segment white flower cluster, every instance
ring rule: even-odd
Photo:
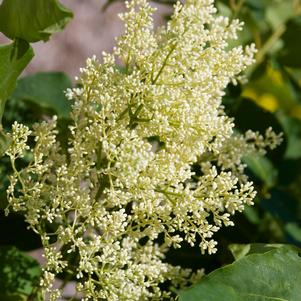
[[[125,34],[119,38],[114,54],[104,54],[102,65],[95,57],[87,60],[87,66],[80,71],[79,88],[67,91],[67,96],[74,100],[71,131],[67,155],[63,151],[56,140],[56,119],[36,125],[32,133],[36,142],[31,163],[21,171],[14,170],[8,194],[11,208],[23,211],[31,228],[41,235],[46,257],[45,276],[41,283],[44,291],[51,291],[51,284],[56,274],[66,270],[75,275],[79,283],[77,288],[85,300],[131,301],[160,300],[169,296],[169,292],[161,291],[158,285],[168,280],[175,286],[185,283],[185,278],[191,277],[190,271],[180,269],[164,262],[164,255],[170,247],[179,248],[184,239],[192,246],[198,243],[202,252],[214,253],[217,247],[212,235],[223,225],[232,225],[231,215],[244,209],[245,204],[251,204],[255,194],[252,184],[243,175],[242,156],[248,153],[275,147],[281,139],[269,130],[266,138],[249,131],[245,136],[233,133],[234,121],[225,115],[221,102],[225,87],[231,82],[235,83],[245,68],[253,62],[254,46],[229,48],[228,39],[237,39],[237,33],[242,27],[241,23],[217,16],[213,0],[187,0],[185,4],[178,3],[166,28],[155,31],[151,15],[154,10],[145,0],[135,0],[127,3],[128,11],[121,16],[125,23]],[[12,135],[13,145],[7,153],[15,167],[15,161],[25,148],[24,144],[30,132],[21,125],[14,125]],[[199,165],[201,172],[197,175],[193,170],[192,165]],[[57,299],[60,293],[54,289],[51,300]],[[116,66],[121,60],[124,64],[124,69]]]

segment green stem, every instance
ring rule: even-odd
[[[234,0],[230,0],[230,6],[233,12],[232,17],[231,15],[231,20],[236,19],[239,14],[242,8],[245,1],[246,0],[239,0],[236,4],[236,1]]]
[[[264,59],[264,58],[268,52],[275,43],[282,35],[285,31],[286,30],[286,26],[283,24],[281,24],[276,30],[268,39],[264,44],[263,46],[258,52],[256,56],[256,65],[259,65]]]
[[[175,43],[171,48],[169,52],[165,58],[163,63],[160,69],[155,78],[156,79],[152,79],[152,84],[155,84],[160,76],[166,65],[169,58],[175,49],[177,45],[177,43]]]

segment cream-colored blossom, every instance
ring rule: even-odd
[[[146,0],[135,0],[127,3],[128,11],[120,16],[125,21],[125,34],[119,38],[113,54],[104,53],[102,65],[95,56],[87,60],[87,67],[80,69],[79,88],[67,91],[67,97],[74,100],[67,155],[57,143],[56,119],[36,125],[33,130],[36,145],[32,151],[33,159],[29,165],[11,176],[11,184],[7,192],[11,209],[24,212],[31,228],[41,235],[47,261],[41,286],[47,294],[56,274],[68,270],[75,274],[78,280],[77,288],[85,300],[131,301],[154,300],[169,296],[169,292],[161,291],[158,285],[168,280],[175,286],[185,285],[192,273],[164,262],[166,251],[171,247],[180,248],[184,239],[192,246],[198,243],[202,252],[214,253],[218,247],[213,235],[223,226],[234,225],[230,217],[237,211],[243,211],[245,204],[252,204],[255,194],[254,188],[244,175],[243,156],[254,152],[264,153],[267,147],[274,148],[281,139],[269,129],[265,137],[249,131],[244,135],[234,133],[234,121],[226,115],[221,104],[224,89],[231,82],[235,83],[245,69],[253,62],[254,46],[229,48],[229,40],[236,38],[243,25],[238,21],[218,16],[212,0],[187,0],[184,5],[178,2],[173,15],[165,28],[155,31],[151,15],[154,10]],[[13,143],[7,152],[13,164],[27,148],[26,143],[30,130],[16,123],[11,134]],[[201,172],[197,174],[192,170],[194,165],[199,165]],[[58,298],[58,291],[54,290],[51,299]],[[121,61],[125,67],[122,71],[116,64]]]

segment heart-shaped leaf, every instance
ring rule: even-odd
[[[56,0],[3,0],[3,1],[0,7],[0,31],[4,33],[8,37],[12,39],[20,38],[28,42],[36,42],[42,40],[47,41],[51,34],[62,30],[65,26],[73,17],[73,13],[62,5]]]

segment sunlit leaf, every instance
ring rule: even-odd
[[[0,7],[0,31],[4,33],[8,37],[12,39],[20,38],[28,42],[36,42],[41,40],[45,41],[49,39],[50,35],[63,29],[67,23],[71,20],[73,16],[72,12],[63,6],[56,0],[3,0],[3,1]]]
[[[17,78],[30,61],[34,55],[33,51],[29,44],[22,40],[16,40],[13,44],[0,46],[0,121],[1,121],[6,101],[15,87]]]

